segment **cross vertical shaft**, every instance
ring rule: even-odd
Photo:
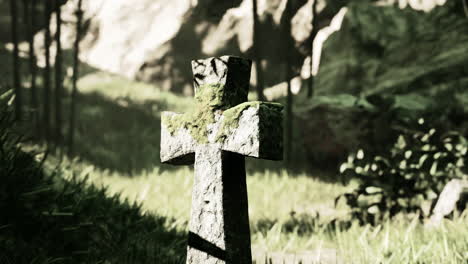
[[[281,105],[273,103],[255,102],[247,102],[251,62],[242,58],[223,56],[224,57],[192,61],[192,65],[194,76],[195,96],[198,102],[196,110],[185,114],[179,114],[167,112],[162,112],[161,139],[161,162],[179,165],[195,163],[194,170],[195,175],[192,196],[192,203],[187,254],[187,263],[244,264],[251,264],[250,232],[249,225],[247,191],[245,165],[245,156],[276,160],[282,159],[282,125]]]
[[[242,155],[224,151],[214,146],[202,146],[196,150],[195,161],[195,175],[192,199],[192,205],[187,259],[187,263],[251,263],[250,240],[250,232],[248,218],[248,207],[245,168],[245,159]]]

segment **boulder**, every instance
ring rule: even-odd
[[[468,194],[468,181],[460,179],[453,179],[447,183],[440,194],[438,198],[429,221],[429,226],[439,226],[443,218],[453,212],[457,207],[457,203],[464,202],[465,204],[461,205],[462,207],[466,207],[466,198]],[[465,198],[463,202],[462,198]]]
[[[463,14],[456,14],[457,6],[452,2],[426,13],[409,9],[400,10],[397,6],[378,6],[356,3],[348,5],[348,10],[344,17],[340,30],[333,34],[324,42],[320,60],[320,65],[315,81],[317,95],[329,95],[341,93],[372,95],[377,94],[405,93],[417,90],[431,96],[459,85],[458,81],[465,83],[468,74],[465,62],[468,60],[468,48],[465,44],[468,40],[468,22]]]
[[[124,0],[83,0],[84,18],[87,30],[81,43],[80,59],[85,63],[98,69],[118,74],[129,78],[153,83],[164,90],[168,90],[192,94],[192,76],[186,62],[191,59],[229,54],[252,58],[252,0],[219,1],[209,0],[136,0],[131,2]],[[302,62],[301,47],[305,43],[310,32],[310,25],[312,0],[295,0],[292,5],[293,22],[291,38],[296,40],[295,48],[288,53],[283,52],[283,39],[282,30],[286,22],[284,12],[286,0],[258,0],[258,11],[260,23],[260,41],[266,85],[270,86],[281,82],[283,78],[285,55],[292,56],[295,69],[299,69]],[[63,47],[68,50],[73,46],[75,1],[68,1],[61,10],[64,18],[68,23],[63,24]],[[35,39],[40,52],[43,38],[40,33]],[[325,3],[321,1],[320,10],[324,9]]]
[[[304,145],[311,164],[322,165],[326,159],[331,165],[336,166],[345,158],[348,152],[361,148],[374,151],[388,144],[394,136],[390,125],[394,119],[405,117],[413,118],[425,114],[432,114],[451,129],[466,130],[468,113],[466,104],[468,96],[468,90],[463,88],[468,85],[468,68],[465,63],[468,59],[468,20],[459,11],[456,3],[450,2],[427,13],[410,9],[401,10],[396,6],[376,6],[359,3],[353,3],[342,9],[343,21],[321,31],[339,29],[324,41],[322,52],[318,54],[320,62],[320,68],[316,62],[312,71],[317,73],[314,79],[315,98],[300,103],[306,111],[298,113],[301,119],[299,130],[303,133]],[[372,101],[378,112],[371,113],[352,104],[343,107],[342,99],[348,97]],[[379,102],[389,100],[396,116],[388,116],[388,109]],[[303,67],[302,78],[308,78],[310,70],[310,57]],[[325,103],[321,102],[325,97],[329,101]],[[380,138],[379,133],[387,136]]]
[[[296,117],[299,121],[299,130],[302,135],[303,145],[310,167],[315,168],[337,168],[350,152],[354,152],[360,148],[376,151],[383,149],[396,137],[396,132],[390,126],[386,116],[376,115],[376,108],[365,100],[349,95],[343,94],[332,97],[315,97],[310,105],[298,110]]]

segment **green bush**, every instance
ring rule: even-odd
[[[341,177],[350,177],[357,178],[359,183],[356,189],[351,192],[337,197],[336,202],[343,196],[348,206],[352,209],[352,216],[358,219],[362,223],[371,223],[375,224],[383,220],[391,218],[400,213],[419,213],[421,219],[425,214],[423,208],[423,201],[434,200],[448,181],[454,178],[466,177],[467,169],[467,156],[468,143],[464,136],[455,131],[445,132],[440,129],[430,128],[425,125],[425,121],[421,118],[414,129],[398,128],[401,132],[395,144],[390,148],[388,152],[377,155],[366,154],[362,149],[349,156],[346,162],[340,166]]]

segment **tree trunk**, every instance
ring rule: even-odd
[[[311,46],[310,55],[311,58],[310,63],[310,77],[308,82],[308,86],[307,97],[310,98],[313,96],[314,92],[314,85],[313,64],[313,44],[316,37],[318,31],[317,24],[317,6],[318,0],[314,0],[313,4],[312,5],[312,19],[311,24],[312,28],[311,33],[311,43],[310,48]]]
[[[45,18],[44,16],[45,34],[44,40],[45,56],[44,82],[43,97],[43,126],[44,138],[47,142],[51,140],[51,106],[50,102],[51,90],[51,78],[50,55],[51,38],[50,31],[50,27],[51,15],[52,11],[51,0],[45,0],[45,12],[44,10]]]
[[[32,111],[31,115],[32,117],[32,124],[35,129],[33,134],[39,138],[40,138],[39,115],[38,99],[37,95],[36,78],[36,59],[34,49],[34,32],[33,28],[36,23],[37,1],[23,0],[24,16],[26,30],[27,34],[28,46],[29,61],[30,81],[30,85],[31,97],[30,99]]]
[[[252,2],[253,8],[253,43],[254,57],[256,68],[256,79],[257,84],[256,87],[258,100],[263,101],[261,100],[265,100],[264,93],[263,95],[264,85],[264,79],[261,61],[262,61],[261,53],[260,50],[259,46],[260,38],[260,34],[258,17],[257,6],[257,0],[253,0]]]
[[[68,153],[71,157],[74,153],[74,140],[76,116],[75,111],[76,113],[77,95],[77,82],[79,75],[79,45],[81,37],[81,27],[83,14],[82,7],[82,0],[78,0],[78,4],[76,14],[77,21],[76,24],[76,37],[74,45],[74,62],[73,69],[72,92],[71,100],[70,119],[70,123],[68,145],[69,146]]]
[[[286,164],[290,165],[292,158],[292,139],[293,127],[292,129],[293,122],[292,107],[293,101],[291,87],[291,54],[292,56],[291,47],[291,12],[291,1],[287,0],[286,4],[285,15],[286,20],[284,34],[285,47],[286,59],[285,73],[287,84],[286,112],[285,137],[285,158]]]
[[[466,17],[468,18],[468,0],[462,0],[463,8],[464,12]]]
[[[11,30],[13,46],[13,86],[15,93],[15,114],[16,120],[21,120],[22,116],[22,91],[20,77],[20,64],[19,59],[18,36],[18,28],[17,30],[18,23],[17,0],[10,0]]]
[[[55,37],[56,45],[55,75],[55,137],[56,145],[60,145],[62,141],[62,135],[61,131],[62,127],[62,92],[63,88],[62,63],[62,51],[60,37],[61,39],[61,23],[62,25],[61,16],[61,4],[60,0],[55,0],[56,24],[56,33]]]

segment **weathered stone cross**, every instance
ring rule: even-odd
[[[188,243],[187,263],[251,263],[251,253],[245,163],[244,156],[275,160],[282,160],[282,106],[274,103],[256,102],[247,102],[248,89],[250,76],[251,61],[237,57],[223,56],[223,57],[192,61],[197,109],[190,113],[180,114],[169,112],[162,112],[161,141],[161,162],[179,165],[188,165],[194,163],[195,176],[194,181]]]

